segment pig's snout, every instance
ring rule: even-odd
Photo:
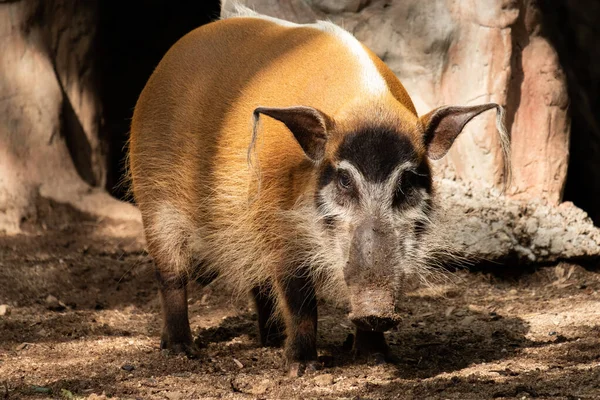
[[[350,247],[349,258],[344,270],[345,279],[350,291],[351,312],[350,319],[361,330],[375,331],[382,332],[394,327],[400,322],[395,310],[395,300],[393,284],[394,278],[394,269],[391,263],[398,239],[389,225],[377,219],[367,219],[356,228]]]
[[[400,321],[399,315],[395,312],[394,297],[392,293],[386,290],[370,289],[365,289],[359,291],[351,296],[351,303],[352,311],[349,316],[350,320],[361,330],[384,332],[396,326]]]

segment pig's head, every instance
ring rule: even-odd
[[[343,270],[341,274],[350,296],[350,318],[360,330],[386,331],[398,324],[399,318],[396,312],[396,302],[404,279],[423,264],[420,248],[423,236],[429,233],[432,228],[430,223],[433,201],[431,169],[429,160],[437,160],[444,156],[466,124],[475,116],[492,108],[498,108],[499,121],[502,109],[495,103],[469,107],[441,107],[419,118],[406,110],[393,111],[378,109],[356,115],[330,117],[311,107],[271,108],[258,108],[254,115],[265,114],[286,124],[306,154],[315,164],[315,186],[314,201],[320,218],[316,228],[324,239],[322,251],[331,253],[329,259],[335,259],[336,268]],[[505,139],[505,131],[501,130],[501,137]]]

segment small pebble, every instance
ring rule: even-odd
[[[129,372],[133,371],[135,368],[134,366],[129,364],[126,364],[121,367],[121,369],[122,369]]]
[[[255,395],[261,395],[269,391],[274,384],[271,380],[267,379],[263,379],[262,381],[252,386],[249,390],[249,392]]]
[[[497,321],[503,318],[502,317],[502,316],[497,314],[496,312],[491,312],[489,313],[490,317],[490,320],[493,321]]]
[[[26,349],[29,345],[29,343],[24,343],[26,342],[19,344],[16,348],[17,351],[20,351]]]
[[[47,394],[51,393],[51,389],[46,387],[36,386],[35,385],[31,387],[35,392],[40,393]]]
[[[62,311],[66,309],[66,305],[53,295],[48,295],[45,300],[46,302],[47,308],[53,311]]]
[[[319,386],[325,386],[330,385],[334,383],[334,379],[332,374],[321,374],[323,375],[319,375],[314,378],[315,383]]]
[[[8,306],[7,304],[3,304],[1,305],[0,306],[0,316],[8,315],[10,311]]]

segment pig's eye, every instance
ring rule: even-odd
[[[339,170],[338,173],[337,180],[337,184],[339,188],[345,191],[348,191],[352,189],[352,180],[348,172],[343,170]]]
[[[395,201],[401,201],[410,195],[416,184],[417,178],[418,178],[417,174],[413,171],[410,170],[403,173],[399,180],[397,184],[395,196]]]

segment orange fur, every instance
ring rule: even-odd
[[[228,257],[214,251],[214,246],[222,246],[227,242],[246,247],[242,251],[253,252],[276,253],[267,236],[273,232],[286,232],[290,222],[280,211],[292,208],[302,200],[302,196],[312,193],[315,183],[312,165],[285,126],[273,119],[263,118],[257,145],[262,184],[265,189],[260,202],[249,202],[255,179],[246,162],[246,152],[250,141],[252,111],[259,106],[282,107],[302,104],[314,107],[334,117],[339,134],[331,138],[328,150],[329,156],[345,132],[350,131],[360,118],[371,110],[374,119],[388,119],[390,124],[416,126],[417,117],[409,98],[399,82],[382,62],[377,64],[391,90],[376,96],[366,96],[355,80],[360,68],[352,54],[331,34],[311,27],[290,28],[256,18],[230,18],[198,28],[179,41],[167,54],[150,79],[135,108],[130,138],[130,164],[134,195],[143,215],[149,247],[155,257],[166,256],[165,262],[186,270],[194,252],[218,265]],[[266,254],[243,257],[250,264]]]
[[[308,335],[316,325],[316,314],[299,321],[281,302],[288,277],[301,280],[309,269],[316,284],[335,292],[340,299],[347,299],[349,291],[344,282],[344,268],[356,222],[338,209],[341,221],[336,229],[344,238],[333,238],[324,227],[325,216],[315,203],[319,166],[337,163],[337,151],[346,136],[363,128],[382,127],[409,139],[418,162],[426,164],[431,153],[427,135],[436,137],[436,155],[442,156],[468,120],[486,108],[500,106],[488,104],[477,108],[440,108],[420,119],[406,90],[385,64],[348,33],[326,21],[301,26],[242,11],[242,16],[213,22],[189,33],[170,49],[151,76],[136,105],[131,126],[129,164],[134,197],[141,210],[149,251],[158,266],[166,325],[162,338],[176,348],[191,349],[185,288],[176,283],[194,273],[220,277],[239,290],[273,286],[274,301],[285,320],[288,333],[288,354],[317,354],[312,347],[302,350],[302,337],[294,346],[292,337]],[[432,257],[444,252],[439,230],[430,229],[430,238],[406,239],[402,258],[392,253],[388,265],[396,288],[407,274],[430,281]],[[319,148],[310,160],[292,128],[276,119],[254,113],[260,107],[262,111],[292,107],[313,110],[305,125],[322,135]],[[394,232],[414,229],[418,221],[432,222],[428,194],[423,192],[420,205],[401,212],[380,209],[392,200],[371,201],[374,210],[397,224]],[[397,190],[397,174],[380,186],[392,194]],[[360,210],[354,213],[362,218],[373,210]],[[323,116],[315,126],[314,115]]]

